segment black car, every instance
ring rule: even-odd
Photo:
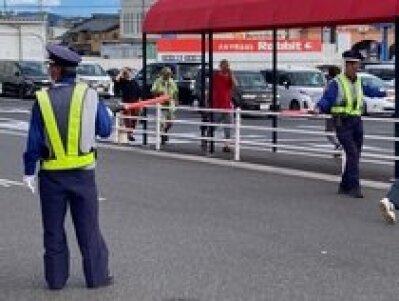
[[[235,88],[233,92],[233,103],[242,109],[247,110],[270,110],[272,105],[273,97],[272,93],[271,88],[269,88],[262,75],[259,71],[233,71],[234,76],[237,82],[237,86]]]
[[[234,88],[232,101],[235,107],[239,107],[244,110],[270,110],[272,106],[273,97],[271,89],[265,81],[261,73],[257,71],[234,70],[233,73],[238,85]],[[196,76],[195,85],[195,97],[198,101],[200,100],[201,86],[201,70],[199,70]],[[209,76],[209,70],[206,68],[206,88],[208,88]],[[279,104],[277,104],[277,109],[279,108]]]
[[[151,89],[152,85],[156,79],[160,74],[162,68],[167,67],[171,68],[173,75],[174,80],[175,80],[178,87],[179,93],[179,103],[183,105],[192,105],[194,100],[194,91],[195,77],[198,71],[201,67],[201,63],[188,63],[184,62],[172,63],[161,62],[157,63],[152,63],[147,66],[147,86],[144,90],[144,94],[147,98],[151,96]],[[143,84],[143,70],[140,70],[135,77],[141,88]]]
[[[49,78],[47,65],[45,62],[33,61],[8,61],[2,60],[0,63],[0,79],[1,95],[22,98],[34,97],[36,91],[44,87],[48,87],[51,83]]]

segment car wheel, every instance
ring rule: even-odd
[[[25,90],[24,86],[20,86],[18,91],[17,93],[17,97],[22,100],[23,99],[27,96],[25,94]]]
[[[292,100],[289,107],[290,110],[295,110],[297,111],[301,109],[299,101],[295,100]]]

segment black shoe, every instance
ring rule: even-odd
[[[162,135],[161,138],[161,145],[165,145],[168,140],[168,136]]]
[[[88,288],[93,289],[104,287],[110,286],[114,284],[114,279],[113,275],[108,275],[105,280],[101,283],[96,285],[88,285]]]
[[[335,150],[338,151],[342,151],[343,149],[342,145],[338,144],[336,145],[335,146]]]
[[[230,153],[231,151],[230,147],[226,146],[224,146],[222,150],[224,153]]]
[[[338,190],[338,194],[344,195],[349,193],[349,191],[345,189],[340,186]]]
[[[208,148],[207,141],[203,141],[205,140],[201,141],[201,148],[202,152],[207,152]]]
[[[364,196],[361,192],[360,190],[353,190],[349,192],[348,191],[348,195],[354,198],[364,198]]]
[[[60,286],[48,286],[49,290],[54,291],[58,291],[63,289],[64,287],[64,285]]]

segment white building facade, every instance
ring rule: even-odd
[[[120,33],[121,39],[131,39],[129,40],[141,39],[142,35],[142,28],[143,18],[149,9],[157,0],[121,0],[120,25]]]
[[[46,58],[46,53],[45,49],[47,42],[47,22],[44,20],[38,20],[13,17],[5,18],[0,18],[0,59],[15,60],[30,60],[41,61]]]

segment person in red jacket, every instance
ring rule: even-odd
[[[236,85],[236,81],[230,68],[228,60],[223,59],[220,63],[220,69],[214,72],[213,77],[213,95],[212,108],[217,109],[230,110],[234,107],[232,102],[233,90]],[[225,125],[224,130],[225,144],[223,148],[223,152],[230,152],[229,141],[231,138],[231,130],[229,126],[232,124],[233,117],[231,112],[215,112],[214,115],[214,123],[221,123]]]

